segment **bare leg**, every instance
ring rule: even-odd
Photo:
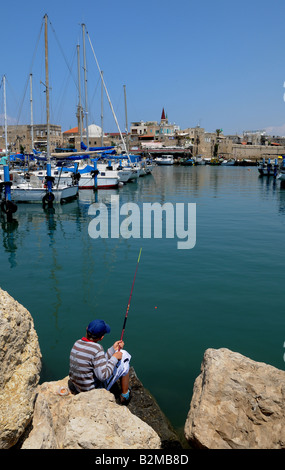
[[[129,371],[125,376],[121,377],[121,385],[122,393],[125,394],[128,392],[129,388]]]

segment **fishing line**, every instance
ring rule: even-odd
[[[131,300],[132,295],[135,281],[137,272],[138,266],[140,260],[142,248],[140,248],[140,250],[137,262],[135,273],[133,281],[130,295],[129,299],[125,316],[123,325],[121,337],[121,341],[122,341],[125,330],[128,314],[130,306]],[[119,349],[120,351],[120,348]]]

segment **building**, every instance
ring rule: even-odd
[[[46,124],[36,124],[34,125],[11,125],[7,126],[7,131],[8,151],[11,153],[31,153],[33,148],[40,151],[46,151],[47,143],[47,128]],[[52,152],[57,147],[61,146],[62,142],[62,137],[61,126],[50,124],[50,146]],[[5,134],[4,131],[0,136],[0,148],[5,150]]]
[[[88,125],[88,135],[89,147],[115,146],[119,146],[123,144],[122,143],[120,133],[104,133],[102,141],[102,128],[94,124]],[[64,148],[68,148],[80,150],[81,148],[81,137],[79,133],[78,127],[75,127],[63,132],[63,142],[62,144]],[[84,144],[87,145],[87,136],[84,128],[82,138]],[[127,134],[122,134],[123,138],[125,138]]]
[[[148,121],[132,122],[130,128],[130,143],[135,146],[145,142],[149,142],[153,141],[158,142],[162,142],[167,145],[176,138],[176,132],[181,128],[174,124],[170,124],[163,108],[161,116],[160,122],[154,121]],[[173,142],[170,143],[173,144]]]

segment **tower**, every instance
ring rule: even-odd
[[[165,114],[164,107],[162,110],[161,119],[161,123],[168,123],[168,120]]]

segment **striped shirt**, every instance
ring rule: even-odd
[[[89,391],[89,390],[102,387],[102,382],[110,378],[113,373],[114,368],[118,361],[115,357],[111,356],[116,352],[113,347],[109,348],[106,353],[101,345],[92,341],[87,340],[85,337],[76,341],[72,348],[70,355],[70,365],[69,376],[71,381],[79,392]]]

